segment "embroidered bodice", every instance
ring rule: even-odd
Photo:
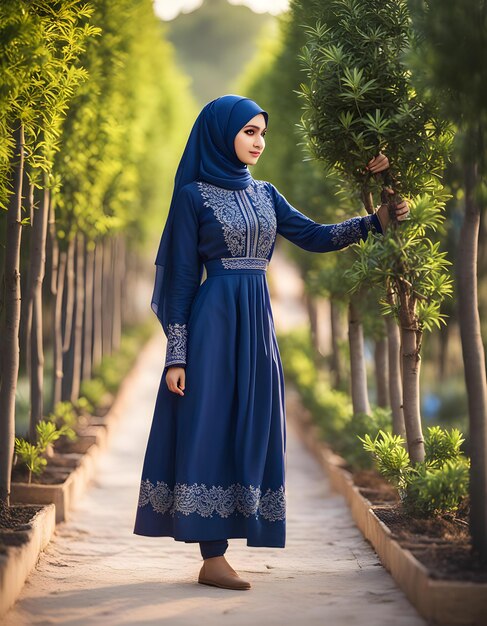
[[[166,359],[165,366],[186,364],[187,326],[193,300],[200,283],[200,265],[214,259],[220,259],[224,268],[250,268],[266,269],[273,252],[277,233],[305,250],[313,252],[326,252],[341,249],[361,239],[366,239],[369,231],[382,233],[381,224],[376,214],[352,218],[336,224],[319,224],[292,206],[273,184],[265,181],[254,180],[243,190],[225,189],[203,181],[194,181],[182,187],[176,199],[177,205],[173,226],[172,247],[175,268],[171,280]]]

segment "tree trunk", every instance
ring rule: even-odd
[[[439,359],[438,367],[439,379],[442,383],[445,380],[447,372],[448,354],[449,343],[450,335],[450,328],[449,324],[441,326],[438,334],[439,346],[438,361]]]
[[[88,380],[91,378],[93,358],[92,359],[93,336],[93,296],[94,272],[95,250],[87,245],[85,253],[85,300],[84,319],[83,342],[83,357],[82,380]]]
[[[20,354],[20,370],[24,362],[25,368],[25,374],[30,382],[31,378],[31,344],[33,300],[34,285],[35,281],[33,276],[32,261],[32,254],[36,244],[34,235],[35,213],[34,184],[30,182],[24,171],[24,177],[23,188],[28,187],[29,191],[28,196],[28,205],[30,229],[24,229],[22,240],[24,249],[28,251],[29,267],[26,268],[24,280],[21,275],[21,291],[24,295],[21,299],[21,312],[19,334],[19,343],[21,347]]]
[[[393,434],[401,436],[406,441],[406,434],[403,407],[402,378],[401,341],[399,328],[393,316],[389,315],[386,318],[386,322],[388,341],[389,388],[389,394],[393,423]]]
[[[467,391],[469,414],[470,448],[471,465],[470,470],[470,529],[472,537],[472,550],[480,555],[482,562],[487,563],[487,400],[485,354],[482,340],[478,304],[477,279],[477,261],[480,208],[476,195],[479,181],[477,163],[468,163],[465,170],[465,214],[460,236],[457,262],[459,319],[464,367],[464,372]]]
[[[332,299],[330,301],[330,313],[331,335],[332,349],[331,368],[333,376],[334,386],[337,390],[342,388],[344,376],[343,375],[343,360],[340,350],[339,343],[343,335],[342,330],[341,310],[339,305]]]
[[[30,347],[30,382],[31,404],[29,430],[30,442],[35,443],[37,436],[36,426],[43,418],[43,387],[44,367],[42,297],[42,287],[45,274],[46,250],[47,231],[49,212],[49,193],[47,175],[44,175],[44,187],[42,201],[34,216],[30,255],[30,282],[31,292],[28,296],[28,306],[27,341]]]
[[[68,248],[66,272],[66,283],[65,287],[66,297],[61,311],[64,330],[63,339],[63,363],[62,368],[63,372],[62,387],[62,401],[70,401],[71,397],[73,371],[74,365],[73,361],[74,355],[74,312],[75,290],[75,278],[74,261],[76,242],[76,236],[69,241]]]
[[[59,254],[59,262],[56,272],[56,280],[51,282],[51,289],[55,299],[53,310],[53,390],[52,394],[53,402],[53,409],[62,399],[62,386],[64,373],[63,368],[63,352],[62,347],[63,343],[62,324],[62,310],[64,290],[64,285],[66,276],[67,260],[68,256],[67,251],[63,251]],[[53,240],[53,253],[58,256],[54,251],[58,249],[56,234],[54,228]]]
[[[81,377],[82,339],[83,328],[84,298],[85,285],[84,280],[84,234],[78,233],[76,237],[76,263],[75,286],[75,297],[76,303],[74,324],[72,362],[72,375],[70,395],[70,402],[75,403],[79,397]]]
[[[21,303],[20,276],[20,256],[22,225],[22,187],[24,164],[24,127],[20,123],[18,128],[14,131],[15,149],[13,168],[13,185],[14,193],[10,196],[7,217],[7,229],[5,259],[5,308],[4,327],[1,334],[1,347],[3,358],[3,365],[0,392],[0,500],[9,505],[10,499],[11,476],[15,435],[15,401],[18,378],[19,362],[19,334]]]
[[[422,432],[420,405],[420,371],[421,359],[420,355],[421,331],[402,327],[401,332],[402,360],[403,382],[403,406],[408,449],[409,456],[413,464],[424,460],[425,453],[424,446],[424,440]]]
[[[113,308],[112,345],[112,349],[118,351],[121,344],[122,325],[121,298],[122,278],[124,273],[123,258],[122,238],[119,233],[113,240],[114,247],[112,268],[113,300]]]
[[[377,405],[384,408],[389,406],[388,397],[388,390],[389,386],[388,377],[388,352],[387,337],[383,337],[375,341],[374,352],[374,357],[377,392]]]
[[[112,238],[108,237],[103,241],[104,253],[103,251],[102,294],[102,344],[103,356],[112,355],[112,334],[113,312],[113,283],[112,279],[113,275],[112,270]]]
[[[102,341],[103,337],[103,313],[102,309],[103,277],[103,255],[104,249],[102,241],[98,241],[95,250],[95,268],[94,279],[93,302],[93,367],[95,367],[102,361],[103,345]]]
[[[370,407],[368,397],[366,366],[364,347],[363,328],[358,311],[354,303],[354,297],[349,302],[349,338],[350,352],[351,374],[351,394],[354,414],[361,413],[370,414]]]
[[[66,352],[69,348],[71,339],[74,308],[75,281],[74,278],[74,262],[75,242],[73,238],[69,242],[68,247],[66,273],[67,277],[66,286],[66,305],[64,310],[65,316],[65,320],[63,342],[63,352]]]

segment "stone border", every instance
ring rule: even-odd
[[[409,550],[404,548],[394,539],[391,531],[373,511],[371,502],[360,493],[359,489],[354,483],[352,474],[345,469],[346,461],[321,440],[319,428],[312,422],[309,411],[303,407],[304,411],[291,411],[292,421],[303,442],[325,471],[333,489],[344,496],[350,508],[354,522],[375,550],[384,566],[420,614],[425,618],[443,626],[455,626],[459,625],[480,626],[487,623],[487,583],[482,583],[436,580],[429,577],[427,569]]]
[[[56,484],[48,484],[12,482],[11,487],[11,503],[46,504],[52,503],[55,507],[55,524],[68,520],[74,503],[82,496],[94,475],[96,467],[96,461],[102,449],[96,444],[92,444],[83,455],[78,465],[73,469],[62,483]]]
[[[19,546],[7,546],[5,554],[0,554],[0,617],[4,615],[15,602],[20,593],[29,574],[36,565],[40,554],[50,542],[55,530],[55,504],[48,504],[40,509],[28,524],[19,531],[12,531],[12,535],[18,532],[26,532],[29,536],[28,541]]]

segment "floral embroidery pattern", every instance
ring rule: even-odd
[[[345,246],[359,241],[362,235],[360,224],[363,218],[359,217],[353,217],[343,222],[333,225],[330,231],[333,244],[337,246]]]
[[[175,363],[186,363],[187,333],[187,324],[171,323],[168,325],[167,348],[165,366]]]
[[[141,481],[138,508],[150,504],[155,512],[163,514],[167,513],[174,515],[177,511],[186,515],[196,513],[204,517],[211,517],[215,513],[221,517],[226,518],[235,512],[240,513],[247,517],[251,515],[260,516],[269,521],[279,521],[285,519],[285,491],[283,486],[276,490],[268,489],[263,495],[260,487],[245,486],[235,482],[226,489],[220,486],[214,486],[209,487],[204,484],[192,484],[176,483],[173,491],[166,482],[159,481],[155,484],[148,479]]]
[[[377,230],[372,219],[373,215],[369,215],[362,217],[354,217],[340,223],[333,225],[330,231],[332,238],[332,242],[337,246],[345,246],[359,241],[362,236],[361,223],[362,221],[367,231],[377,232]]]
[[[225,269],[259,269],[266,270],[268,265],[268,261],[267,259],[251,257],[230,257],[226,258],[221,258],[222,264]]]
[[[211,208],[216,218],[222,225],[225,242],[232,256],[244,256],[247,231],[247,227],[236,200],[233,190],[223,189],[209,183],[198,181],[197,185],[204,200],[204,205]]]
[[[253,181],[245,190],[230,190],[218,187],[206,182],[198,181],[197,184],[204,201],[204,205],[211,208],[216,218],[222,225],[225,242],[231,255],[235,257],[253,257],[266,258],[270,252],[276,236],[277,222],[273,203],[263,181]]]
[[[277,229],[277,221],[275,209],[273,201],[267,188],[264,181],[254,181],[254,184],[248,187],[246,191],[252,200],[261,225],[256,256],[259,257],[267,257],[270,252],[276,237]]]

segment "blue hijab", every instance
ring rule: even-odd
[[[262,113],[268,124],[268,113],[262,109],[253,101],[247,98],[233,94],[220,97],[206,104],[194,123],[176,173],[173,193],[168,215],[161,239],[155,263],[156,267],[155,283],[150,306],[160,321],[167,337],[168,329],[167,307],[170,278],[172,271],[171,238],[172,227],[176,205],[175,200],[181,188],[185,185],[196,180],[205,181],[227,189],[237,190],[246,188],[253,180],[247,166],[239,160],[234,148],[234,140],[239,131],[257,114]],[[200,262],[200,283],[203,273],[203,263]]]

